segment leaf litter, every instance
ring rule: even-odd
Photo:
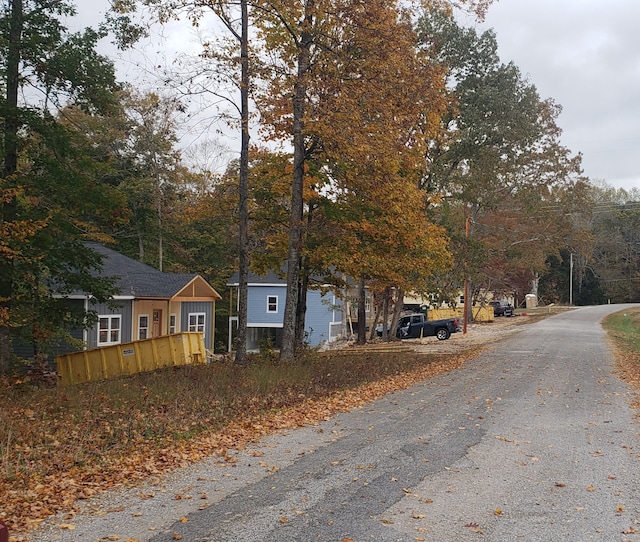
[[[387,394],[460,367],[469,359],[477,355],[477,349],[470,349],[454,355],[427,355],[402,351],[403,362],[386,374],[371,374],[372,353],[363,352],[363,377],[359,380],[350,375],[333,390],[325,378],[311,382],[303,393],[288,389],[282,390],[273,404],[273,393],[263,394],[253,391],[241,396],[243,405],[230,405],[223,423],[213,417],[201,419],[204,412],[216,412],[214,399],[209,398],[189,411],[167,404],[160,395],[150,392],[149,375],[88,385],[75,391],[60,389],[16,391],[0,395],[0,427],[5,423],[5,429],[0,431],[0,494],[4,496],[0,517],[8,526],[14,542],[26,541],[26,535],[48,517],[62,511],[74,514],[78,509],[78,502],[117,487],[134,485],[212,456],[227,464],[238,460],[228,451],[246,448],[248,444],[276,431],[316,424],[337,414],[360,407]],[[135,400],[122,400],[122,395],[109,393],[116,386],[128,388]],[[194,401],[193,396],[174,400],[183,404]],[[352,363],[355,357],[351,355],[338,363]],[[73,523],[63,523],[61,529],[74,529]],[[363,470],[376,467],[364,464]]]

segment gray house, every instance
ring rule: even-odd
[[[187,274],[165,273],[101,245],[91,243],[89,247],[104,256],[101,276],[116,277],[117,293],[110,304],[97,302],[85,293],[78,292],[67,297],[74,303],[82,303],[85,310],[95,311],[98,320],[94,328],[75,332],[76,338],[82,340],[86,348],[93,348],[156,337],[184,331],[204,332],[205,348],[212,349],[214,342],[215,316],[215,302],[222,297],[199,274]]]

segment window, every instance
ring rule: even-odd
[[[149,336],[149,315],[139,315],[138,328],[138,339],[141,340],[147,339]]]
[[[267,313],[277,313],[278,311],[278,296],[268,296],[267,299]]]
[[[205,332],[205,313],[190,313],[188,317],[189,321],[188,332]]]
[[[169,333],[172,334],[176,333],[176,316],[175,314],[171,314],[170,316],[169,327]]]
[[[108,316],[99,316],[98,343],[99,346],[118,344],[121,342],[121,315],[110,315]]]

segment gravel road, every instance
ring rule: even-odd
[[[75,518],[54,518],[29,540],[36,542],[105,540],[230,542],[271,541],[323,542],[450,541],[640,541],[639,428],[629,404],[635,394],[613,373],[613,356],[599,322],[602,317],[625,306],[580,308],[527,326],[509,326],[508,334],[463,368],[425,382],[314,426],[274,435],[235,455],[236,462],[210,460],[187,468],[151,485],[111,492],[89,503]]]

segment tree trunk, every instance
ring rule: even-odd
[[[298,302],[296,320],[296,352],[302,351],[305,345],[306,314],[307,310],[307,301],[310,278],[310,271],[307,258],[301,255],[300,262],[300,269],[301,273],[299,280]],[[313,217],[313,208],[309,205],[306,220],[308,230],[311,228]]]
[[[383,325],[382,338],[385,342],[389,340],[389,307],[390,289],[387,285],[384,290],[383,296],[383,314],[382,319]]]
[[[21,58],[21,43],[23,23],[23,7],[22,0],[11,0],[11,15],[8,50],[6,80],[6,100],[4,116],[4,166],[3,170],[5,181],[17,172],[18,150],[18,130],[19,124],[18,111],[19,69]]]
[[[536,302],[540,301],[539,300],[538,298],[539,292],[539,284],[540,278],[538,272],[534,273],[533,278],[531,281],[531,294],[535,295]]]
[[[156,207],[157,217],[158,239],[158,267],[159,271],[163,272],[164,260],[163,233],[163,192],[162,181],[160,173],[158,170],[157,164],[158,160],[156,154],[153,161],[156,171],[155,175],[156,183]]]
[[[159,271],[163,272],[163,241],[162,218],[162,205],[159,201],[158,206],[158,267]]]
[[[376,328],[380,320],[381,312],[381,308],[377,301],[377,296],[372,293],[371,296],[371,307],[373,311],[373,317],[371,323],[371,327],[369,333],[369,340],[371,341],[375,339],[377,334]]]
[[[362,275],[359,280],[358,291],[358,344],[366,344],[367,341],[366,336],[366,307],[365,280]]]
[[[143,232],[139,230],[137,233],[138,241],[138,260],[141,262],[145,261],[144,260],[144,245]]]
[[[239,181],[239,235],[238,240],[239,262],[238,318],[235,363],[242,365],[247,365],[247,355],[246,344],[247,340],[248,278],[250,264],[248,231],[249,227],[248,200],[249,143],[250,139],[249,130],[249,67],[248,44],[248,7],[247,0],[241,0],[241,82],[241,147]]]
[[[341,333],[342,337],[349,340],[351,339],[350,316],[350,306],[349,289],[348,285],[345,280],[344,290],[342,294],[341,319]]]
[[[296,352],[301,351],[305,343],[305,326],[307,306],[307,296],[309,281],[308,271],[304,266],[301,270],[298,297],[296,324]]]
[[[394,307],[391,328],[392,337],[395,337],[400,316],[403,309],[404,290],[396,287],[395,294]]]
[[[23,24],[23,5],[22,0],[12,0],[5,86],[6,94],[4,112],[4,121],[3,178],[0,185],[1,206],[0,215],[0,224],[15,222],[17,216],[16,183],[14,177],[17,171],[18,153],[18,137],[19,121],[18,110],[19,70],[21,58],[21,44]],[[13,263],[4,255],[0,260],[0,373],[6,371],[12,354],[11,338],[9,322],[11,307]]]
[[[280,360],[284,362],[295,362],[297,304],[299,296],[299,278],[303,239],[303,188],[306,153],[304,131],[305,102],[307,87],[307,77],[310,64],[310,54],[312,42],[311,30],[313,1],[309,0],[306,4],[305,17],[302,23],[301,39],[298,45],[297,72],[297,78],[295,86],[293,106],[293,172],[291,202],[291,211],[289,229],[289,245],[287,263],[287,288],[284,313],[282,341],[280,355]]]

